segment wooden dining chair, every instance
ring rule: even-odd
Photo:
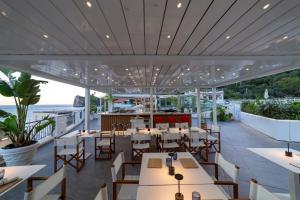
[[[130,175],[126,175],[125,172],[125,166],[130,164],[131,165],[142,164],[139,162],[127,162],[125,161],[124,152],[120,152],[114,161],[111,168],[113,187],[113,200],[119,200],[136,199],[137,189],[139,182],[139,176]],[[117,193],[117,185],[121,185],[121,187],[118,194]],[[120,170],[122,171],[121,176],[121,178],[117,178]]]
[[[216,152],[220,153],[221,151],[221,127],[218,125],[213,125],[213,124],[206,130],[208,130],[210,134],[208,138],[209,143],[209,147],[215,152]]]
[[[160,152],[175,152],[180,150],[181,138],[181,134],[179,133],[168,133],[164,132],[159,139],[159,148]]]
[[[202,162],[199,164],[205,165],[209,165],[214,166],[214,174],[216,179],[214,182],[214,184],[222,186],[231,186],[233,189],[233,198],[236,199],[238,198],[238,182],[237,184],[238,178],[239,168],[238,166],[231,163],[224,159],[222,155],[220,153],[216,153],[215,156],[215,161],[214,163],[208,162]],[[232,180],[229,181],[225,180],[219,180],[219,167],[221,167],[221,168]]]
[[[112,153],[116,152],[115,151],[115,128],[112,129],[114,130],[107,132],[102,132],[98,133],[100,134],[99,136],[95,136],[94,141],[95,139],[94,146],[95,156],[95,160],[110,160],[112,157]]]
[[[150,150],[151,134],[143,134],[135,133],[131,133],[131,142],[132,156],[132,160],[138,160],[142,158],[143,153],[151,151]]]
[[[254,179],[253,178],[250,182],[250,186],[249,199],[252,200],[269,200],[267,199],[274,200],[281,200],[285,199],[281,194],[273,193],[272,193],[267,190]],[[290,199],[288,198],[286,198],[286,199]]]
[[[183,122],[179,123],[175,123],[175,128],[177,128],[188,129],[189,127],[189,123],[187,122]]]
[[[161,130],[167,130],[169,127],[169,123],[157,123],[156,125],[156,129],[157,128]]]
[[[184,143],[186,151],[190,152],[193,156],[199,155],[204,161],[208,161],[208,144],[207,140],[201,133],[197,132],[191,132],[185,136],[185,141]],[[204,152],[204,157],[202,154],[203,150]]]
[[[73,136],[75,137],[56,138],[54,142],[54,169],[55,173],[60,167],[59,166],[59,162],[62,161],[64,165],[68,165],[67,164],[76,169],[78,173],[83,167],[85,163],[85,139],[80,137],[81,136]]]
[[[103,184],[100,189],[95,198],[93,199],[96,200],[108,200],[108,194],[107,185],[105,184]]]
[[[64,200],[66,199],[66,182],[65,169],[65,165],[63,165],[61,169],[49,177],[30,177],[27,181],[27,190],[25,193],[24,199],[27,200],[39,200],[44,199],[51,200],[55,200],[59,199]],[[57,187],[60,183],[60,190],[61,188],[60,194],[54,193],[55,194],[51,193],[51,194],[49,193]],[[33,187],[33,181],[44,181],[38,185],[34,188]]]

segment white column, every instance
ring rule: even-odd
[[[213,124],[216,125],[217,125],[217,110],[216,95],[216,89],[214,86],[212,89],[212,94],[213,106],[212,104],[213,108]]]
[[[90,129],[90,90],[89,88],[85,88],[85,130],[89,131]]]
[[[150,127],[153,128],[153,89],[151,86],[150,91]]]
[[[197,93],[196,100],[197,113],[198,123],[198,127],[201,127],[201,110],[200,95],[200,88],[198,88],[196,89]]]

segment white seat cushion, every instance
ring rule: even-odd
[[[109,146],[110,146],[110,140],[108,139],[103,139],[99,141],[98,140],[97,145],[98,147]]]
[[[164,143],[163,147],[161,142],[160,144],[160,147],[163,148],[177,148],[180,146],[175,142],[171,142],[169,143]]]
[[[148,143],[143,143],[141,144],[133,144],[133,149],[146,149],[150,148],[150,144]]]
[[[62,149],[56,154],[61,155],[71,155],[72,154],[73,155],[77,153],[76,148],[65,148],[67,149]],[[79,150],[79,152],[82,152],[83,151],[83,147],[80,147]]]
[[[47,195],[40,200],[58,200],[60,196],[59,194],[50,194],[48,195]]]
[[[204,145],[203,141],[195,141],[197,142],[192,142],[190,143],[191,147],[205,147],[205,143]],[[186,140],[185,144],[188,148],[189,146],[189,142],[187,141]]]
[[[290,195],[287,193],[273,193],[275,196],[281,200],[290,200]]]

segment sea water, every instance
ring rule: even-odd
[[[36,111],[51,111],[68,110],[74,110],[78,109],[78,107],[74,107],[71,105],[32,105],[28,107],[27,122],[30,121],[31,117],[32,117],[32,113]],[[0,109],[4,110],[5,111],[16,115],[17,111],[16,110],[16,106],[14,105],[0,105]],[[0,120],[4,120],[2,119],[0,119]]]

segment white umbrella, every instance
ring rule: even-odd
[[[268,91],[269,90],[265,89],[264,96],[265,99],[268,99],[269,98]]]

